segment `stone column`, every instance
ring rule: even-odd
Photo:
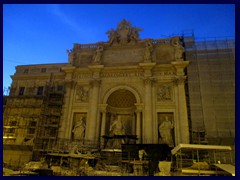
[[[153,130],[152,107],[152,70],[151,72],[152,68],[157,64],[155,63],[142,63],[138,64],[144,69],[144,77],[143,79],[145,87],[145,91],[144,96],[145,94],[144,101],[144,109],[143,130],[143,143],[153,143],[153,136],[152,132]]]
[[[66,82],[65,85],[66,85],[66,89],[67,93],[66,92],[66,97],[64,97],[66,104],[64,104],[64,113],[63,124],[61,124],[61,128],[63,132],[65,132],[64,138],[70,140],[71,138],[71,134],[73,121],[72,106],[73,98],[75,83],[73,82]]]
[[[98,113],[97,115],[98,109],[98,96],[100,81],[95,79],[96,80],[91,81],[90,83],[92,87],[92,91],[91,96],[89,107],[89,116],[86,125],[86,140],[90,140],[90,141],[95,143],[97,137],[96,136],[97,125],[98,117]]]
[[[100,126],[98,113],[99,89],[101,80],[100,79],[100,72],[104,66],[102,65],[93,65],[88,67],[92,72],[92,76],[93,78],[90,82],[90,83],[92,90],[92,91],[89,103],[89,114],[86,124],[86,140],[91,142],[92,143],[96,144],[96,140],[98,139],[99,131],[100,128],[96,126],[98,125]]]
[[[137,143],[140,144],[142,140],[142,139],[141,135],[142,137],[141,131],[142,133],[141,126],[141,111],[140,110],[136,110],[136,117],[137,115],[136,122],[136,131],[137,139],[138,137]]]
[[[101,134],[100,132],[101,140],[101,147],[105,146],[104,145],[104,138],[101,137],[105,135],[106,120],[106,112],[107,114],[106,110],[106,106],[108,105],[102,105],[101,108],[102,117],[101,124]]]
[[[135,135],[136,133],[136,116],[134,112],[132,115],[132,131],[131,129],[132,133],[130,134]]]
[[[145,90],[144,113],[144,121],[143,126],[144,124],[143,133],[143,143],[152,143],[153,138],[152,134],[153,128],[152,130],[153,125],[152,116],[152,92],[151,90],[152,86],[152,82],[150,78],[144,80],[145,86]]]
[[[186,76],[184,76],[184,68],[190,63],[187,61],[177,61],[170,63],[176,68],[177,72],[177,75],[175,80],[176,90],[178,95],[177,99],[178,113],[178,124],[177,122],[178,128],[175,132],[178,132],[178,136],[181,138],[176,138],[180,141],[175,144],[177,145],[181,143],[188,144],[189,142],[189,127],[187,111],[186,97],[185,90],[185,83]]]
[[[178,107],[179,113],[178,111],[179,117],[179,124],[178,122],[180,133],[181,133],[180,138],[180,142],[178,143],[188,144],[189,142],[189,125],[188,121],[187,106],[186,102],[185,87],[185,81],[186,77],[184,76],[180,77],[177,77],[176,81],[178,88],[177,86],[178,94]]]
[[[65,90],[66,92],[64,96],[64,101],[63,110],[63,115],[61,119],[60,126],[58,133],[58,138],[63,139],[69,139],[71,138],[72,122],[72,113],[71,109],[73,100],[72,102],[72,100],[74,91],[75,82],[72,80],[74,71],[76,68],[73,66],[69,65],[61,68],[66,73],[65,78]]]

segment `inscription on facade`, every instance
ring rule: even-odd
[[[112,61],[119,62],[136,62],[143,61],[143,49],[124,49],[126,50],[116,51],[105,51],[103,54],[103,58],[105,63],[111,63]]]
[[[115,73],[110,72],[108,73],[101,73],[101,75],[99,76],[104,77],[132,77],[137,76],[135,77],[140,77],[144,75],[143,72],[113,72]]]
[[[73,79],[80,79],[91,78],[92,76],[92,74],[88,73],[75,73],[73,77]]]

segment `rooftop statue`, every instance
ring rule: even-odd
[[[174,48],[175,58],[175,60],[183,60],[184,47],[183,47],[179,38],[180,37],[173,37],[171,40],[171,44]]]
[[[112,27],[111,30],[107,31],[106,34],[108,34],[109,41],[108,41],[110,45],[114,44],[122,44],[120,45],[126,44],[130,42],[135,42],[139,40],[139,31],[143,31],[142,30],[141,28],[137,28],[135,25],[133,28],[130,22],[123,19],[122,21],[118,23],[117,29],[115,31]]]
[[[103,45],[99,45],[96,50],[95,53],[94,57],[92,58],[94,59],[93,63],[96,64],[100,64],[101,63],[101,59],[103,50],[104,50]]]

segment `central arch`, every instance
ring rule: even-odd
[[[124,135],[136,135],[136,118],[137,120],[136,113],[135,113],[137,108],[136,105],[141,103],[140,102],[140,97],[137,91],[133,88],[128,86],[122,85],[123,86],[118,86],[114,87],[107,91],[103,99],[103,104],[105,105],[106,109],[106,114],[105,118],[106,118],[102,125],[103,127],[104,125],[104,131],[103,133],[107,136],[112,136],[110,129],[111,126],[116,119],[120,119],[124,127]]]
[[[107,101],[110,95],[114,92],[118,90],[127,90],[131,92],[135,97],[136,99],[136,103],[139,104],[141,103],[141,99],[139,93],[132,87],[125,85],[119,85],[121,86],[117,86],[112,88],[105,93],[103,100],[103,104],[107,104]]]

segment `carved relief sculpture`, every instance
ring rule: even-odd
[[[87,102],[89,97],[89,91],[85,86],[85,88],[82,86],[78,86],[76,89],[76,100],[78,100],[82,102]]]
[[[171,100],[171,87],[169,86],[162,86],[158,88],[157,96],[157,100],[160,101],[167,100]]]

